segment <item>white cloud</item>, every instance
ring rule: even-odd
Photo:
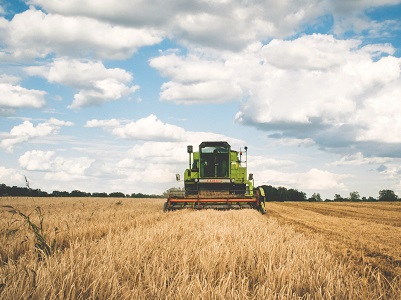
[[[99,120],[93,119],[88,121],[87,120],[85,127],[92,128],[112,128],[119,127],[120,125],[120,121],[116,119],[104,120]]]
[[[371,0],[351,1],[344,0],[340,1],[327,1],[327,11],[333,15],[334,22],[333,27],[333,31],[337,36],[341,36],[345,33],[350,33],[352,32],[356,35],[362,35],[371,38],[379,38],[390,37],[394,31],[400,30],[401,26],[400,20],[396,18],[394,19],[374,20],[366,13],[378,8],[388,6],[396,5],[401,3],[401,0]]]
[[[225,68],[224,64],[220,61],[212,61],[204,60],[194,55],[190,55],[187,57],[180,57],[175,54],[168,54],[154,58],[150,60],[150,65],[158,70],[162,75],[171,79],[170,81],[163,84],[161,88],[162,90],[160,97],[163,100],[186,104],[211,102],[209,103],[220,103],[240,99],[242,95],[242,91],[234,73],[232,68]]]
[[[295,138],[279,138],[281,139],[274,140],[271,142],[275,145],[287,147],[299,147],[303,146],[308,147],[306,146],[311,146],[315,145],[315,142],[310,138],[299,139]]]
[[[14,85],[18,84],[21,80],[19,77],[11,75],[4,74],[0,74],[0,83],[5,83],[9,84]]]
[[[227,53],[193,53],[180,57],[176,54],[163,55],[150,61],[151,65],[171,80],[162,86],[161,99],[182,103],[208,103],[213,101],[243,99],[241,107],[236,116],[238,122],[255,126],[263,130],[269,130],[281,133],[280,137],[308,141],[319,145],[333,147],[337,143],[379,142],[400,143],[401,122],[399,117],[401,108],[399,102],[401,91],[401,59],[393,56],[394,48],[383,44],[360,46],[361,40],[339,40],[330,35],[314,34],[303,36],[292,41],[274,40],[265,45],[255,44],[247,48],[239,54]],[[209,82],[228,82],[219,85],[222,98],[209,87]],[[189,94],[194,86],[198,87],[195,93]]]
[[[394,161],[398,164],[389,164],[380,172],[381,174],[386,176],[389,178],[394,180],[394,179],[401,182],[401,168],[399,162],[400,161]]]
[[[284,167],[291,166],[295,165],[295,162],[287,160],[280,160],[272,158],[270,158],[262,156],[248,156],[248,162],[249,170],[254,169],[252,170],[263,169],[272,169],[280,167]],[[242,160],[245,160],[244,152],[243,155]]]
[[[185,130],[182,128],[168,123],[164,123],[154,115],[149,115],[148,117],[140,119],[136,121],[131,121],[125,124],[120,124],[120,121],[115,119],[107,120],[97,120],[95,119],[87,121],[85,127],[93,128],[97,127],[102,128],[110,132],[111,134],[120,138],[147,141],[179,141],[185,139]]]
[[[381,157],[365,157],[362,152],[357,152],[357,153],[349,155],[344,156],[338,161],[332,163],[329,165],[338,166],[347,165],[356,166],[368,164],[382,164],[392,160],[391,158]]]
[[[294,41],[273,41],[261,49],[260,54],[266,63],[265,67],[259,81],[255,85],[252,96],[240,112],[239,119],[248,118],[256,123],[278,123],[278,122],[311,124],[313,118],[319,118],[319,122],[331,126],[352,122],[353,116],[363,100],[371,93],[373,94],[384,85],[388,84],[399,77],[398,59],[383,58],[377,61],[372,60],[366,51],[357,49],[358,41],[336,40],[332,36],[318,35],[302,37]],[[312,49],[312,55],[306,49]]]
[[[152,114],[147,117],[134,121],[126,121],[122,122],[116,119],[106,120],[101,120],[93,119],[86,122],[85,127],[92,128],[102,128],[117,137],[130,140],[151,141],[152,147],[158,148],[162,145],[167,145],[167,142],[178,142],[182,143],[184,149],[188,143],[197,146],[203,141],[210,140],[217,140],[228,141],[233,146],[238,148],[243,146],[243,141],[223,135],[210,132],[197,132],[187,131],[181,127],[161,121],[157,116]],[[153,153],[148,148],[144,153]],[[160,144],[152,144],[153,142],[157,143],[160,142]],[[147,142],[145,145],[149,145]]]
[[[359,124],[363,126],[358,132],[357,141],[372,141],[384,143],[396,143],[401,144],[401,117],[401,107],[400,103],[401,95],[401,71],[393,69],[401,67],[401,59],[394,59],[392,64],[390,60],[382,69],[383,77],[387,76],[388,82],[375,94],[369,95],[364,103],[364,109],[358,110],[355,116],[355,123]],[[394,75],[390,77],[389,72],[393,70]],[[387,69],[387,73],[383,71]]]
[[[156,44],[161,41],[161,36],[159,31],[149,29],[131,28],[107,23],[85,17],[77,16],[65,16],[54,14],[47,14],[41,11],[32,8],[15,16],[6,26],[6,32],[5,37],[6,51],[12,53],[11,55],[17,59],[26,58],[46,57],[51,54],[65,55],[82,57],[83,56],[93,56],[98,58],[121,59],[131,56],[139,47]]]
[[[348,14],[353,13],[364,10],[368,8],[369,8],[388,5],[395,5],[401,3],[401,1],[399,0],[361,0],[355,1],[341,0],[339,1],[331,1],[329,2],[335,12],[343,14]]]
[[[299,182],[297,183],[304,189],[316,190],[320,190],[335,189],[342,190],[346,189],[346,185],[342,181],[346,178],[350,176],[346,175],[343,175],[332,173],[328,171],[321,170],[313,168],[306,172],[303,177],[298,177]]]
[[[294,188],[303,191],[309,190],[319,192],[317,191],[332,190],[346,190],[347,188],[343,181],[350,176],[347,175],[336,174],[331,172],[313,168],[303,173],[297,173],[281,172],[273,170],[259,171],[255,172],[255,178],[257,178],[260,185],[265,184],[276,186],[283,186],[289,188]]]
[[[287,36],[293,34],[297,27],[313,19],[323,11],[322,0],[291,0],[287,2],[271,0],[248,3],[245,5],[241,0],[227,1],[210,1],[198,0],[189,2],[180,0],[164,1],[148,1],[140,0],[132,1],[122,0],[117,2],[112,0],[103,0],[101,4],[95,0],[79,1],[75,0],[63,1],[33,0],[29,3],[40,6],[51,13],[69,16],[84,16],[116,24],[141,28],[153,28],[169,32],[169,36],[185,43],[209,47],[231,49],[239,49],[256,40],[265,40],[275,36]]]
[[[53,181],[57,178],[57,174],[61,175],[64,174],[69,174],[70,179],[76,176],[85,176],[85,170],[89,168],[92,162],[96,160],[86,157],[81,157],[67,158],[60,156],[55,156],[55,151],[50,151],[32,150],[24,153],[18,160],[21,167],[29,171],[47,171],[49,175],[54,173]],[[65,179],[64,175],[61,177]]]
[[[229,82],[219,81],[209,81],[207,82],[203,82],[188,84],[182,84],[175,82],[164,83],[161,88],[160,98],[163,100],[170,101],[181,104],[208,103],[222,103],[240,99],[242,95],[241,88],[237,85]]]
[[[31,151],[25,152],[19,159],[19,165],[23,168],[30,171],[48,171],[52,169],[51,158],[54,156],[55,152],[53,151],[47,151],[33,150]]]
[[[100,61],[87,61],[83,62],[75,59],[59,58],[52,63],[46,66],[34,67],[29,67],[25,68],[26,72],[32,76],[40,76],[45,78],[50,82],[64,84],[80,91],[74,95],[74,101],[69,107],[75,109],[87,106],[96,105],[109,101],[116,101],[133,93],[140,88],[135,85],[130,85],[133,79],[133,75],[122,69],[118,68],[108,69]]]
[[[45,105],[45,101],[44,97],[47,92],[38,90],[22,88],[19,84],[20,80],[19,77],[2,74],[0,77],[0,107],[11,108],[21,108],[25,107],[40,108]]]
[[[16,183],[16,182],[20,182],[20,183],[24,182],[24,178],[22,174],[21,175],[19,171],[13,169],[1,166],[0,167],[0,182],[4,184],[12,186],[17,184]]]
[[[59,120],[54,118],[52,118],[47,121],[43,123],[39,123],[36,127],[34,124],[27,120],[21,124],[13,127],[7,137],[1,140],[0,147],[9,151],[13,151],[13,147],[17,144],[27,141],[31,139],[53,135],[57,134],[60,128],[64,126],[72,126],[74,123]]]
[[[154,115],[150,115],[135,122],[131,122],[119,128],[115,128],[112,130],[112,134],[121,138],[129,139],[146,140],[156,140],[179,141],[186,137],[185,136],[185,131],[183,128],[170,124],[164,123],[160,120]]]
[[[72,122],[68,121],[59,120],[55,118],[50,118],[47,122],[49,125],[57,127],[68,126],[73,126],[74,124]]]
[[[174,164],[187,162],[189,156],[185,155],[186,151],[187,141],[179,142],[162,142],[148,141],[141,144],[135,145],[129,152],[130,156],[136,161],[147,162],[154,164],[160,163],[169,165]],[[123,159],[118,165],[121,166],[132,165]]]
[[[29,107],[36,108],[42,108],[45,104],[45,98],[46,92],[44,91],[29,89],[20,86],[21,78],[12,75],[4,74],[0,74],[0,116],[4,116],[11,115],[15,114],[15,109],[20,108],[25,108]]]
[[[351,26],[355,27],[355,32],[371,28],[377,34],[383,35],[385,29],[398,24],[393,22],[371,22],[364,14],[365,10],[374,7],[399,3],[399,1],[350,1],[298,0],[281,1],[271,0],[244,3],[240,0],[224,1],[212,1],[196,0],[191,2],[179,0],[166,1],[122,0],[118,1],[110,0],[97,1],[91,0],[80,1],[76,0],[60,1],[30,0],[31,9],[16,15],[10,22],[3,19],[4,36],[7,46],[4,52],[11,53],[15,57],[45,57],[50,54],[81,57],[86,56],[111,59],[121,59],[129,57],[140,47],[158,44],[165,38],[170,38],[190,47],[203,47],[211,49],[225,49],[237,51],[257,41],[265,41],[274,38],[284,38],[292,36],[305,24],[313,24],[318,17],[330,14],[335,15],[335,32],[344,32]]]

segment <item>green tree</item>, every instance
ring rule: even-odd
[[[355,192],[350,192],[349,200],[352,201],[360,201],[360,196],[358,192],[354,191]]]
[[[382,190],[380,191],[379,192],[379,201],[397,201],[399,199],[397,195],[391,190]]]
[[[82,192],[78,190],[73,190],[70,194],[71,197],[90,197],[91,195],[90,193]]]
[[[281,201],[279,197],[278,190],[274,187],[270,185],[263,185],[262,188],[264,189],[266,197],[266,201]]]
[[[109,197],[116,198],[125,198],[125,194],[121,192],[113,192],[109,194]]]
[[[306,199],[306,194],[303,192],[299,192],[298,190],[294,189],[289,189],[287,192],[287,198],[291,201],[305,201]]]
[[[335,194],[334,197],[334,201],[338,201],[339,202],[344,201],[344,197],[343,199],[340,194]]]
[[[308,199],[309,201],[322,202],[322,199],[320,193],[313,193],[311,197]]]
[[[292,200],[288,198],[287,189],[284,187],[278,187],[278,189],[277,189],[279,201],[285,201]]]
[[[96,193],[92,193],[92,197],[108,197],[108,194],[104,192],[94,192]]]

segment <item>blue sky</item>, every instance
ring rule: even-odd
[[[353,190],[366,197],[377,197],[380,190],[391,189],[401,196],[401,0],[394,0],[230,1],[189,1],[68,0],[60,1],[48,0],[0,1],[0,182],[10,185],[24,186],[24,175],[29,179],[31,187],[47,191],[76,189],[88,192],[161,193],[172,187],[183,186],[175,181],[175,173],[182,173],[187,165],[186,145],[197,145],[206,140],[226,140],[236,149],[249,146],[249,171],[253,173],[257,185],[267,184],[302,190],[309,196],[316,192],[331,200],[336,193],[346,198]]]

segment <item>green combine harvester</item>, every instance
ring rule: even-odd
[[[170,193],[164,207],[164,211],[188,208],[197,209],[209,208],[220,209],[228,209],[249,208],[258,209],[263,215],[265,212],[265,197],[263,188],[254,188],[254,183],[253,174],[247,175],[247,147],[244,148],[245,152],[245,162],[242,161],[242,151],[238,151],[232,150],[230,145],[224,141],[206,141],[199,144],[199,151],[194,152],[192,146],[187,146],[187,151],[189,155],[189,168],[184,171],[184,191],[174,192]],[[175,178],[180,182],[180,176],[178,173]]]

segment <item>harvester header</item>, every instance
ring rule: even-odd
[[[170,193],[164,207],[164,211],[186,208],[192,208],[196,209],[207,208],[219,208],[223,209],[242,208],[253,208],[265,213],[265,203],[264,190],[261,188],[254,188],[254,183],[253,174],[247,175],[247,152],[248,148],[244,146],[245,154],[245,161],[242,160],[242,150],[238,151],[232,150],[230,145],[225,141],[204,141],[199,146],[198,151],[195,151],[192,145],[187,146],[187,152],[189,156],[189,164],[184,173],[184,191]],[[177,173],[176,180],[181,181],[181,176]]]

